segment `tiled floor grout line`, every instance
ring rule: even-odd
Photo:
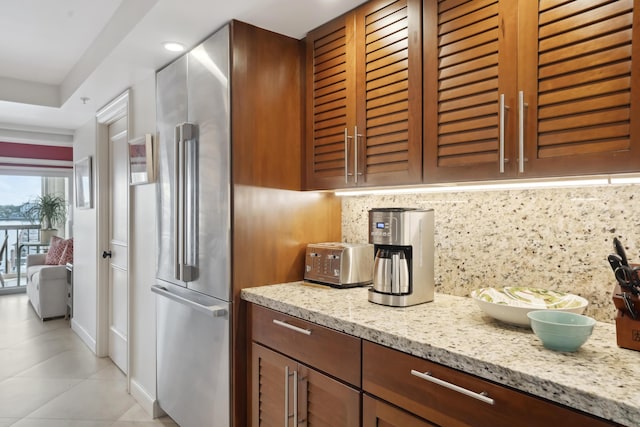
[[[69,327],[68,320],[57,319],[35,323],[36,316],[25,295],[0,295],[0,339],[4,338],[10,345],[0,348],[0,360],[4,363],[19,363],[19,370],[12,372],[17,366],[4,365],[5,370],[0,371],[0,397],[9,397],[8,401],[0,401],[0,427],[64,427],[68,426],[97,427],[128,427],[177,426],[167,417],[154,421],[127,392],[125,377],[109,359],[96,357]],[[30,355],[30,351],[39,352],[36,356]],[[18,334],[28,334],[23,340]],[[38,355],[44,357],[41,361]]]

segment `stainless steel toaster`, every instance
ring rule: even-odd
[[[304,280],[308,281],[325,284],[335,287],[351,287],[367,285],[372,283],[373,275],[374,249],[372,244],[361,244],[332,242],[308,244],[306,251]]]

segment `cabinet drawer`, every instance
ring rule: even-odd
[[[251,339],[306,364],[340,379],[359,388],[361,383],[361,339],[339,332],[269,309],[250,303],[249,308]]]
[[[563,427],[611,426],[615,424],[493,383],[459,371],[372,343],[363,341],[363,390],[388,401],[436,424],[450,426],[486,426],[497,427],[557,425],[558,420],[562,420]],[[453,390],[442,385],[434,383],[412,374],[412,370],[421,373],[429,372],[431,377],[473,392],[473,396],[463,394],[462,390]],[[493,400],[492,404],[481,399],[488,398]]]

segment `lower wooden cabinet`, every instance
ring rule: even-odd
[[[252,426],[292,426],[360,427],[360,392],[319,372],[258,344],[252,343],[252,410],[251,420]]]
[[[596,427],[613,426],[617,424],[585,414],[459,371],[395,350],[363,340],[362,383],[364,392],[378,397],[440,426],[473,427],[533,427],[559,425],[566,427]]]
[[[407,412],[397,408],[385,402],[366,395],[363,395],[363,427],[437,427],[436,425],[421,419]]]
[[[252,427],[282,426],[359,427],[533,427],[561,425],[565,427],[596,427],[620,425],[448,367],[253,304],[249,304],[250,348],[248,409]]]

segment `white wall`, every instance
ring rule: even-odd
[[[130,239],[131,264],[130,269],[130,352],[129,369],[131,394],[150,413],[156,413],[155,348],[155,299],[150,289],[155,277],[156,224],[155,215],[155,184],[131,186]],[[98,218],[96,209],[84,210],[74,208],[75,257],[74,262],[74,317],[72,321],[73,329],[95,353],[97,336],[97,270],[100,254],[97,247]],[[130,97],[129,138],[135,138],[146,133],[155,134],[155,73],[131,88]],[[99,156],[96,144],[96,120],[92,119],[75,133],[74,144],[74,161],[90,155],[94,157],[94,191],[95,187],[95,166]]]
[[[87,209],[76,209],[74,201],[73,215],[74,221],[73,225],[74,245],[74,284],[73,295],[74,307],[72,323],[72,328],[92,350],[96,352],[96,332],[97,328],[96,313],[97,255],[97,213],[95,208]],[[96,148],[96,126],[94,118],[75,131],[74,140],[74,161],[90,156],[95,160]],[[94,193],[95,198],[95,167],[93,171]]]
[[[155,280],[156,260],[156,219],[155,214],[156,192],[156,184],[131,186],[130,245],[131,256],[130,277],[131,296],[130,305],[131,309],[130,326],[130,363],[131,393],[148,412],[153,413],[156,387],[155,318],[155,298],[149,289]],[[155,96],[155,74],[133,86],[130,102],[130,137],[134,138],[150,132],[155,136],[156,123]]]

